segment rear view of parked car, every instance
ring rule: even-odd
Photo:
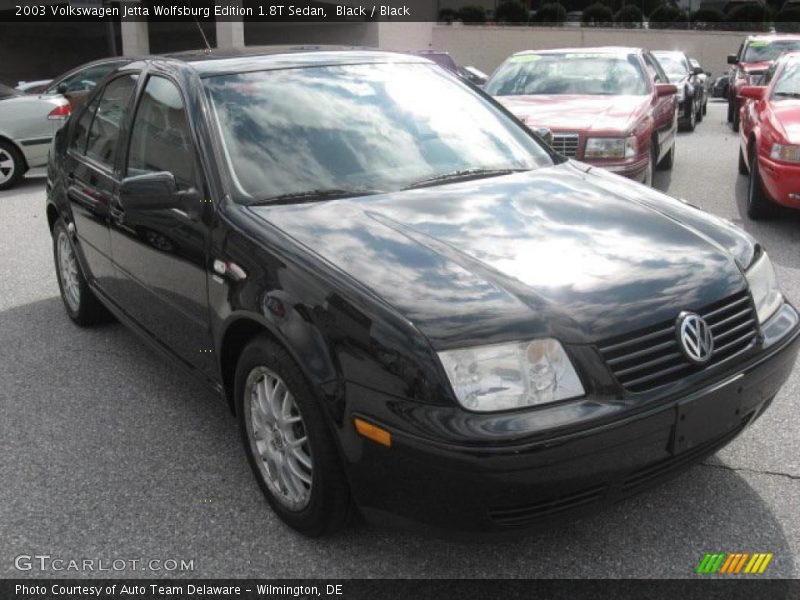
[[[501,65],[486,84],[484,89],[533,130],[545,128],[552,132],[553,147],[564,156],[577,159],[652,186],[655,165],[668,169],[673,166],[677,125],[676,87],[668,82],[667,76],[648,51],[628,48],[589,48],[521,52],[512,56]]]
[[[739,172],[749,176],[747,211],[749,216],[754,219],[770,216],[776,204],[800,210],[800,53],[789,53],[778,60],[767,72],[761,86],[744,86],[738,90],[743,103],[740,118],[740,131]]]
[[[700,66],[692,66],[684,53],[675,51],[654,51],[653,56],[657,59],[669,78],[669,81],[677,86],[677,97],[679,105],[679,126],[688,131],[694,131],[696,124],[702,120],[707,111],[707,94],[705,84],[706,74]]]
[[[27,95],[8,87],[0,85],[0,190],[7,189],[15,185],[29,169],[44,166],[47,161],[48,151],[54,135],[72,111],[69,102],[61,96],[39,96]]]

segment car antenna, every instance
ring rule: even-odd
[[[211,53],[211,47],[205,34],[197,18],[197,16],[194,16],[194,19],[202,37],[205,45],[206,49],[205,48],[206,53]]]

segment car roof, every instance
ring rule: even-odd
[[[605,46],[601,47],[571,47],[551,49],[533,50],[527,50],[515,53],[513,56],[527,55],[532,54],[552,54],[575,53],[619,54],[635,54],[643,52],[642,48],[619,46]]]
[[[197,72],[201,77],[241,72],[352,64],[407,63],[431,64],[431,61],[424,57],[348,46],[298,46],[264,46],[233,50],[229,49],[215,49],[190,51],[147,57],[142,60],[157,63],[188,66]],[[139,60],[129,64],[128,68],[136,68]]]

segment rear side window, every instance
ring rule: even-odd
[[[137,75],[129,74],[117,78],[108,83],[103,92],[95,113],[89,133],[86,148],[86,155],[106,165],[113,167],[116,154],[121,122],[135,87]]]
[[[90,126],[100,99],[98,95],[81,115],[74,128],[69,147],[82,154],[85,150]]]
[[[138,106],[131,131],[127,175],[132,176],[152,172],[172,172],[179,188],[186,189],[195,185],[194,156],[189,125],[183,100],[180,91],[173,82],[162,77],[152,76],[148,80]]]

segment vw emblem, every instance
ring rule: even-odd
[[[710,327],[704,319],[698,315],[693,313],[683,312],[679,317],[677,323],[677,332],[679,341],[683,352],[690,361],[697,364],[703,364],[709,361],[712,355],[714,347],[714,342],[712,333]]]

